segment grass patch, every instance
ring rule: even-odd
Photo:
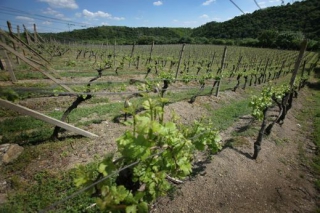
[[[29,144],[27,143],[35,144],[49,139],[53,131],[53,126],[48,124],[44,122],[28,116],[19,116],[21,117],[10,118],[3,120],[0,124],[0,133],[3,137],[0,143],[7,143],[14,142],[20,144]],[[104,119],[110,118],[121,113],[123,108],[123,102],[117,103],[103,104],[92,106],[79,107],[72,111],[68,117],[67,122],[72,124],[84,126],[94,123],[100,122]],[[63,111],[54,111],[47,114],[54,118],[59,119],[62,117]],[[80,121],[84,118],[91,118],[85,122]]]
[[[222,107],[218,109],[211,112],[211,118],[215,125],[215,127],[221,130],[225,130],[226,129],[239,119],[239,117],[251,113],[251,109],[248,105],[249,101],[247,100],[240,100],[228,105]]]
[[[36,212],[45,208],[51,205],[55,202],[65,198],[80,189],[74,187],[73,180],[77,174],[72,170],[68,172],[62,172],[58,174],[52,174],[46,171],[42,171],[37,173],[33,177],[34,184],[27,184],[22,181],[18,176],[13,176],[11,179],[11,183],[18,189],[18,193],[13,194],[9,195],[9,201],[6,203],[0,206],[0,212],[14,212],[18,213],[31,212]],[[98,212],[96,208],[86,209],[90,205],[95,202],[94,198],[90,198],[86,193],[83,193],[78,196],[72,199],[66,201],[59,205],[54,207],[50,212]]]
[[[318,190],[320,190],[320,178],[319,180],[320,172],[320,95],[319,90],[320,80],[318,79],[319,80],[315,83],[311,83],[309,86],[310,89],[308,99],[306,99],[306,103],[304,105],[304,110],[303,110],[298,114],[298,118],[301,122],[305,121],[310,120],[313,122],[313,131],[312,136],[314,144],[316,147],[316,154],[312,160],[311,164],[315,174],[318,176],[315,182],[315,185]],[[304,154],[300,155],[302,160],[306,160]],[[320,209],[317,209],[317,212],[320,212]],[[309,132],[309,129],[304,130]],[[307,128],[309,127],[304,127]],[[301,149],[303,148],[298,148]],[[301,152],[303,151],[298,151]]]
[[[63,158],[64,153],[68,154],[68,149],[71,149],[67,143],[73,141],[73,139],[52,143],[48,143],[35,146],[25,146],[25,148],[21,155],[11,164],[0,167],[0,174],[5,177],[12,190],[8,192],[8,201],[0,206],[0,212],[15,212],[19,213],[26,212],[37,212],[47,207],[57,201],[61,200],[79,190],[74,184],[73,181],[77,175],[74,169],[68,171],[50,172],[37,168],[36,162],[38,158],[52,160],[51,153],[53,149],[56,152],[61,152],[60,156]],[[97,208],[85,209],[96,201],[84,192],[77,196],[57,206],[48,212],[97,212]],[[85,167],[97,168],[97,163],[90,163]],[[86,139],[82,140],[75,143],[82,143],[87,140]]]
[[[47,77],[41,73],[36,71],[22,71],[18,72],[15,72],[15,74],[16,78],[20,80],[25,79],[47,79]]]

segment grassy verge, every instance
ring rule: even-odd
[[[310,120],[312,120],[314,129],[313,132],[313,140],[316,147],[316,154],[314,158],[312,163],[314,170],[318,177],[316,181],[316,186],[319,191],[320,189],[320,178],[319,180],[320,174],[320,91],[320,81],[319,79],[316,83],[312,84],[311,83],[312,92],[311,90],[312,96],[311,94],[313,105],[312,103],[312,108],[308,106],[308,112]],[[318,212],[320,212],[320,209],[318,209]]]
[[[316,152],[312,159],[306,157],[305,151],[301,144],[300,157],[303,163],[310,165],[316,177],[315,185],[318,190],[320,190],[320,178],[319,180],[320,174],[320,91],[320,81],[318,78],[317,81],[309,84],[308,97],[306,97],[303,104],[303,108],[297,115],[298,120],[303,124],[302,127],[303,127],[302,131],[309,132],[312,128],[312,134],[308,133],[306,137],[311,136],[311,140],[313,141]],[[316,212],[320,212],[320,208],[318,208]],[[311,121],[313,123],[308,123]]]

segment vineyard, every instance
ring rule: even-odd
[[[1,212],[96,212],[103,210],[107,212],[145,212],[152,211],[167,212],[165,199],[175,195],[179,187],[195,183],[195,179],[206,177],[208,173],[202,169],[204,165],[215,161],[215,157],[227,149],[245,145],[248,153],[238,151],[244,161],[260,164],[259,156],[265,160],[266,153],[277,154],[275,145],[264,150],[264,140],[284,143],[283,150],[287,146],[285,137],[278,139],[275,135],[281,135],[281,128],[286,126],[287,114],[292,107],[296,113],[295,102],[300,93],[306,97],[305,87],[317,69],[320,57],[317,53],[305,51],[307,43],[303,41],[300,51],[209,45],[126,45],[108,44],[96,45],[50,41],[43,42],[35,36],[24,41],[12,34],[1,31],[2,41],[0,45],[1,66],[0,77],[0,144],[14,143],[24,148],[22,153],[14,162],[1,165],[0,194],[6,194]],[[239,125],[245,125],[244,129],[231,137],[231,128],[239,128]],[[181,206],[176,211],[190,211]],[[221,178],[228,174],[217,173]],[[201,186],[205,185],[201,178]]]

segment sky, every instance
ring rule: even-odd
[[[18,24],[22,32],[23,24],[28,30],[32,30],[35,23],[38,32],[54,32],[71,31],[75,29],[81,29],[98,26],[117,26],[140,27],[182,27],[195,28],[212,21],[222,22],[243,14],[240,10],[246,13],[251,13],[260,8],[264,8],[272,6],[281,6],[281,0],[256,0],[257,4],[252,0],[0,0],[0,28],[7,30],[7,26],[6,22],[10,20],[14,33]],[[284,4],[291,3],[294,0],[284,0]],[[239,9],[231,2],[233,1],[240,9]]]

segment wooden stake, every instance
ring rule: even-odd
[[[60,83],[59,80],[52,76],[51,74],[47,73],[40,68],[35,64],[29,60],[21,54],[17,52],[9,46],[5,44],[2,42],[0,42],[0,46],[4,47],[6,50],[17,56],[26,63],[34,68],[38,71],[40,72],[56,83],[58,84],[65,89],[70,92],[73,92],[73,90],[67,86]]]
[[[7,20],[7,24],[10,36],[11,35],[13,35],[11,23],[8,21]],[[18,49],[17,46],[15,42],[12,42],[12,43],[14,50],[18,51],[16,50]],[[16,60],[18,64],[20,64],[20,60],[19,57],[16,56]]]
[[[50,62],[38,53],[37,52],[37,51],[32,48],[27,44],[16,36],[17,35],[12,34],[10,38],[4,31],[0,30],[0,33],[4,36],[11,41],[16,43],[19,42],[29,50],[36,56],[43,60],[49,64],[50,64]],[[16,40],[18,41],[15,41]]]
[[[183,52],[185,47],[185,43],[183,43],[182,48],[180,52],[179,59],[176,72],[175,77],[175,81],[177,78],[178,74],[181,63],[182,58],[183,56]]]
[[[304,40],[301,44],[301,46],[299,54],[295,63],[294,72],[293,70],[292,76],[290,82],[290,87],[292,90],[294,83],[294,82],[296,78],[299,68],[305,52],[307,45],[307,40]]]
[[[1,47],[0,46],[0,51],[4,52],[3,53],[6,66],[6,67],[8,71],[12,82],[17,82],[17,80],[13,71],[13,69],[11,61],[6,51],[6,50]],[[0,35],[2,42],[6,42],[5,41],[4,37]]]
[[[0,106],[8,109],[13,110],[22,114],[30,116],[43,121],[47,123],[51,124],[55,126],[58,126],[62,128],[76,133],[82,135],[86,137],[93,138],[99,137],[98,135],[94,134],[76,127],[69,124],[43,114],[30,109],[13,103],[2,99],[0,97]]]
[[[227,51],[227,46],[225,46],[222,59],[221,64],[220,70],[219,74],[222,75],[222,72],[224,68],[225,62]],[[217,87],[216,91],[215,96],[218,97],[220,88],[220,84],[221,84],[222,77],[220,77],[219,81],[217,83]]]
[[[37,44],[38,40],[37,35],[36,24],[33,25],[34,29],[34,42],[36,42]]]
[[[30,45],[31,43],[31,41],[27,30],[24,24],[23,26],[25,35],[26,35],[27,44]]]

